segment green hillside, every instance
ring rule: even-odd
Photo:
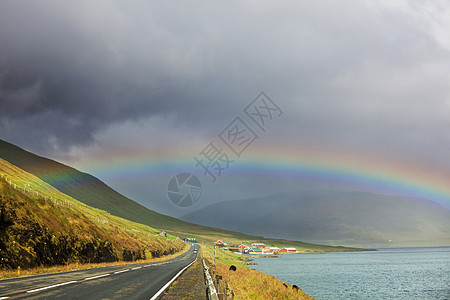
[[[24,171],[0,158],[0,266],[4,269],[27,268],[41,266],[61,265],[75,262],[86,263],[111,262],[121,260],[130,261],[175,253],[184,248],[184,243],[179,239],[173,236],[161,236],[158,230],[111,215],[105,211],[92,208],[62,193],[33,175]]]
[[[9,162],[34,175],[63,193],[87,205],[109,212],[110,214],[166,231],[181,238],[190,237],[196,237],[199,241],[210,242],[220,239],[231,241],[261,241],[266,243],[296,247],[300,249],[307,249],[325,251],[350,251],[356,249],[352,248],[325,246],[285,240],[265,239],[261,237],[248,235],[236,232],[198,225],[179,220],[175,218],[157,213],[131,200],[112,189],[97,178],[55,161],[36,155],[4,141],[0,140],[0,157]]]
[[[164,216],[148,209],[116,192],[104,183],[91,175],[79,171],[75,169],[55,161],[38,156],[24,150],[12,144],[0,140],[0,157],[22,169],[36,176],[45,182],[62,192],[90,206],[106,210],[112,214],[131,220],[156,227],[167,228],[172,228],[179,225],[179,221],[177,219]]]

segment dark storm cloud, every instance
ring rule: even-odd
[[[139,14],[139,7],[134,6],[130,15],[112,3],[100,2],[93,5],[87,2],[64,3],[57,1],[29,2],[25,1],[3,1],[1,5],[0,30],[0,108],[3,134],[20,132],[21,136],[36,147],[40,144],[46,145],[49,138],[63,147],[91,142],[93,132],[116,122],[175,112],[187,121],[195,119],[195,111],[191,108],[206,100],[201,90],[207,90],[211,87],[203,87],[204,82],[185,82],[196,76],[196,66],[188,61],[183,65],[187,57],[182,57],[188,49],[173,49],[170,34],[161,32],[158,25],[152,26],[153,10],[134,21],[134,14]]]
[[[375,4],[370,1],[352,1],[339,4],[335,1],[283,2],[230,1],[226,4],[136,1],[38,1],[1,1],[0,9],[0,134],[4,138],[44,154],[65,151],[74,146],[86,146],[96,142],[116,144],[135,138],[137,148],[144,134],[154,142],[162,137],[142,130],[149,124],[170,129],[163,138],[183,136],[186,131],[200,129],[210,137],[215,134],[261,90],[269,92],[287,112],[277,130],[277,138],[328,148],[349,148],[426,161],[431,155],[437,164],[449,155],[444,149],[450,148],[447,132],[450,125],[450,107],[448,78],[450,41],[446,23],[449,10],[445,0],[427,4],[417,1],[380,1]],[[111,134],[111,128],[117,129],[117,135]]]

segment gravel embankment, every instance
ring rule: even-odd
[[[166,300],[194,299],[207,299],[206,288],[203,269],[201,256],[199,254],[199,257],[195,263],[184,272],[169,288],[159,299]]]

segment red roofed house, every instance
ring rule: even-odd
[[[266,245],[262,243],[253,243],[251,246],[251,247],[264,248],[266,247]]]
[[[251,248],[251,246],[247,244],[242,244],[238,247],[241,249],[242,252],[244,249],[248,249],[247,250]]]
[[[297,252],[296,248],[283,248],[279,251],[281,252],[286,253],[295,253]]]
[[[220,247],[229,246],[230,244],[230,243],[220,240],[219,240],[213,244]]]

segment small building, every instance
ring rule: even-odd
[[[247,250],[251,248],[251,245],[245,244],[241,244],[239,247],[239,248],[241,251],[242,252],[243,250]]]
[[[253,247],[264,248],[267,246],[265,244],[261,243],[254,243],[250,246]]]
[[[269,247],[270,253],[274,253],[272,254],[277,255],[280,251],[281,249],[277,247]]]
[[[295,253],[297,252],[296,248],[283,248],[279,251],[281,252],[286,253]]]
[[[262,253],[262,249],[258,247],[252,247],[249,249],[249,253]]]
[[[164,231],[162,231],[158,234],[161,236],[162,236],[166,237],[167,235],[168,234]]]
[[[270,247],[265,247],[267,248],[261,248],[263,253],[273,253],[273,250],[270,249]]]
[[[228,248],[229,251],[236,253],[241,252],[240,248]]]
[[[221,241],[223,240],[219,240],[215,242],[214,245],[220,247],[229,246],[230,244],[229,242]]]

